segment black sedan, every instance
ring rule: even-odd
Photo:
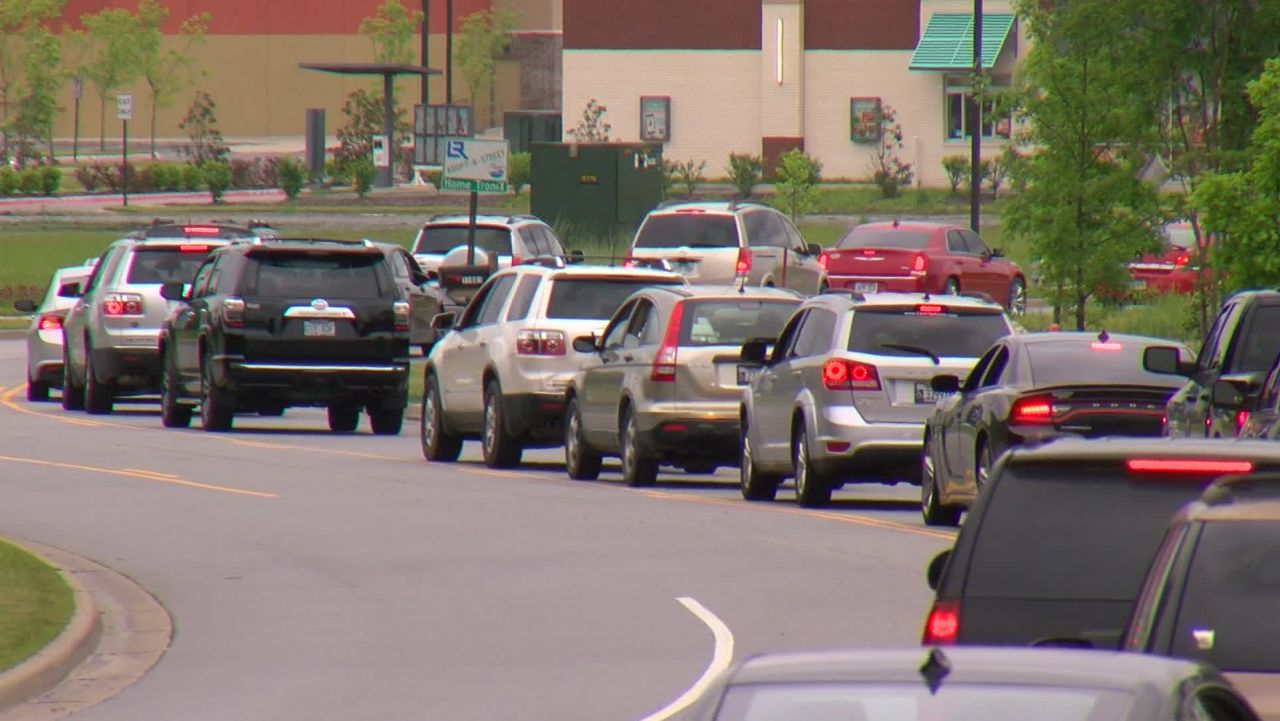
[[[1192,355],[1189,350],[1160,339],[1139,336],[1056,332],[1006,336],[987,351],[963,382],[954,375],[936,375],[931,381],[935,392],[952,394],[939,402],[925,426],[921,502],[925,523],[932,525],[957,525],[962,509],[971,505],[984,483],[995,458],[1008,447],[1067,434],[1085,437],[1162,435],[1166,402],[1182,386],[1181,378],[1144,371],[1142,362],[1147,348],[1177,348],[1184,358]]]

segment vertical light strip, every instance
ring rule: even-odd
[[[776,50],[775,77],[776,83],[780,85],[783,83],[784,71],[784,21],[780,16],[776,23]]]

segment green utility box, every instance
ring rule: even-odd
[[[646,214],[662,200],[661,145],[645,143],[533,143],[532,149],[531,212],[550,224],[573,228],[574,232],[595,234],[602,238],[633,233]]]
[[[529,152],[531,144],[535,142],[560,142],[562,138],[562,123],[561,114],[557,111],[529,111],[511,111],[504,113],[504,138],[509,141],[511,153]]]

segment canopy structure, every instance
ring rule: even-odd
[[[384,99],[384,135],[388,138],[389,148],[394,141],[394,112],[393,108],[394,78],[398,75],[416,75],[423,76],[440,74],[439,70],[420,65],[389,63],[300,63],[299,68],[339,74],[366,75],[379,75],[383,76]],[[391,187],[393,183],[392,169],[389,164],[386,168],[377,168],[375,184],[380,187]]]
[[[973,47],[974,15],[967,13],[937,13],[932,16],[920,38],[909,65],[910,70],[971,70],[973,66]],[[984,69],[992,69],[1013,27],[1015,16],[1011,14],[992,14],[982,13],[982,62]]]

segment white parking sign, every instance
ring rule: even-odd
[[[117,94],[117,119],[124,120],[132,120],[133,97],[131,94]]]

